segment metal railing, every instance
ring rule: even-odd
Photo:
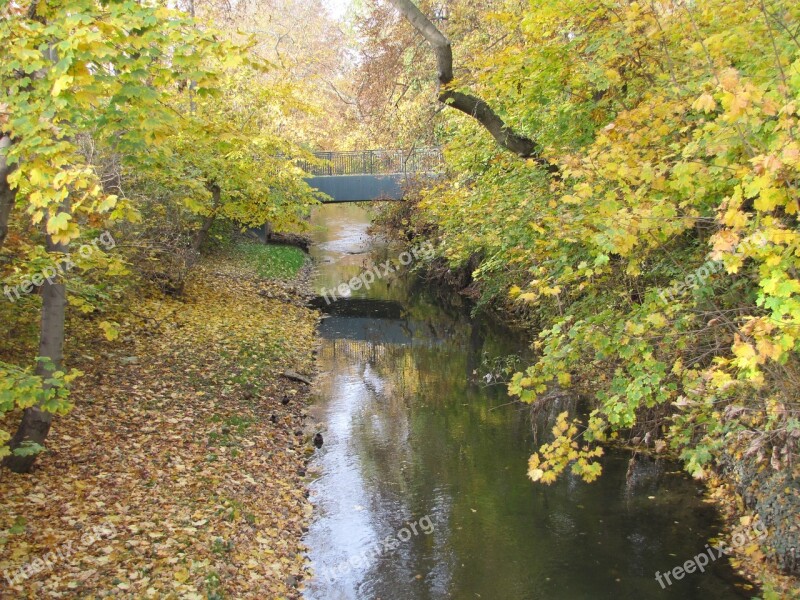
[[[357,175],[387,175],[438,172],[444,164],[441,148],[419,148],[410,151],[398,150],[374,150],[362,151],[318,152],[314,154],[316,158],[327,161],[321,165],[301,162],[299,166],[313,176]]]

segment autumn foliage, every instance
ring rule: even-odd
[[[200,253],[209,243],[232,232],[269,223],[272,228],[299,226],[316,198],[293,159],[306,155],[295,138],[280,134],[288,115],[305,111],[296,83],[273,73],[276,69],[254,50],[254,41],[192,17],[189,13],[158,3],[102,2],[98,1],[6,3],[0,22],[0,39],[5,53],[0,65],[0,124],[3,142],[2,223],[10,232],[5,242],[2,271],[4,289],[24,287],[23,298],[6,295],[14,305],[3,307],[11,321],[30,319],[31,313],[41,309],[42,328],[38,353],[0,362],[0,414],[25,409],[26,418],[9,447],[10,431],[0,428],[0,454],[14,470],[30,470],[33,455],[42,450],[52,414],[62,414],[71,408],[67,387],[80,373],[61,366],[65,318],[72,310],[94,321],[110,340],[118,337],[117,322],[110,316],[124,291],[143,278],[179,294]],[[78,250],[99,234],[113,235],[116,250],[101,249],[88,256]],[[67,274],[36,283],[37,273],[62,272],[55,267],[67,260],[75,267]]]
[[[564,388],[592,399],[587,415],[562,415],[550,439],[530,461],[530,478],[547,484],[566,471],[591,480],[600,473],[598,444],[624,439],[641,450],[677,453],[695,478],[721,472],[776,534],[767,552],[785,571],[799,568],[789,549],[799,536],[797,523],[786,525],[786,515],[800,506],[797,459],[800,436],[797,351],[800,347],[800,257],[797,228],[800,163],[800,43],[796,34],[800,12],[796,3],[779,0],[601,2],[589,0],[529,2],[523,1],[449,2],[447,18],[436,21],[453,43],[457,76],[452,86],[481,96],[519,133],[539,143],[554,173],[502,150],[473,120],[444,109],[438,122],[450,172],[447,180],[423,193],[416,211],[403,221],[409,234],[436,235],[442,257],[454,268],[480,261],[473,275],[483,294],[481,299],[525,316],[537,331],[535,363],[514,377],[509,390],[524,401],[542,406]],[[431,101],[435,71],[429,57],[405,69]],[[384,25],[409,30],[399,19]],[[421,3],[431,16],[439,5]]]

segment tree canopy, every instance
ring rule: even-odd
[[[431,52],[419,52],[420,22],[404,22],[406,1],[390,2],[402,11],[381,14],[381,28],[364,20],[371,44],[384,50],[379,60],[361,66],[367,74],[392,64],[395,82],[382,89],[398,110],[417,115],[424,102],[434,113],[432,129],[444,143],[449,177],[422,192],[415,208],[402,207],[395,223],[406,235],[435,237],[442,260],[452,268],[470,268],[482,302],[523,316],[537,331],[535,362],[512,379],[510,392],[541,410],[566,390],[592,399],[588,414],[563,414],[549,439],[530,460],[529,475],[535,482],[550,483],[568,471],[591,481],[601,473],[602,444],[616,440],[657,453],[675,451],[695,477],[703,479],[731,467],[741,493],[764,501],[765,482],[796,477],[800,411],[795,392],[800,325],[798,263],[798,101],[800,97],[800,46],[796,33],[800,11],[795,3],[783,1],[634,2],[489,0],[476,3],[455,0],[446,4],[419,2],[418,8],[452,45],[454,72],[445,89],[480,97],[516,133],[541,145],[542,161],[516,157],[488,134],[474,118],[434,106],[442,80]],[[397,134],[419,137],[429,133],[407,128],[399,117]],[[559,177],[547,175],[552,164]]]
[[[6,310],[41,310],[42,328],[38,357],[30,363],[1,363],[0,413],[21,409],[40,421],[35,435],[26,420],[9,447],[10,432],[0,430],[0,456],[15,452],[7,461],[15,469],[28,470],[46,435],[51,414],[69,410],[68,384],[80,373],[64,371],[61,364],[66,303],[82,314],[103,315],[116,289],[137,276],[183,279],[216,226],[248,227],[298,227],[318,196],[305,182],[295,158],[308,158],[309,143],[290,129],[314,110],[303,98],[310,95],[302,78],[258,53],[257,39],[197,18],[168,4],[82,0],[5,4],[0,25],[0,41],[6,50],[0,69],[0,124],[3,136],[2,203],[4,292],[12,304]],[[117,335],[116,322],[101,317],[96,322],[110,339]],[[116,252],[96,240],[113,239]]]

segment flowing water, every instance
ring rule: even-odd
[[[629,469],[629,454],[612,453],[604,459],[604,477],[590,485],[568,475],[550,487],[533,484],[526,476],[527,460],[536,447],[529,409],[511,403],[502,385],[488,385],[483,376],[507,356],[524,349],[521,339],[486,319],[470,319],[468,311],[450,308],[411,276],[388,278],[325,306],[329,316],[322,322],[315,413],[323,425],[325,443],[311,463],[317,477],[310,486],[316,515],[306,539],[315,576],[305,591],[307,600],[372,600],[475,599],[502,600],[670,598],[706,600],[749,597],[738,588],[724,558],[661,589],[654,573],[668,571],[706,550],[706,542],[718,529],[713,510],[702,499],[702,487],[683,476],[676,465],[640,460]],[[330,289],[362,273],[373,260],[399,259],[367,233],[370,213],[355,205],[325,205],[316,211],[314,256],[319,266],[316,287]]]

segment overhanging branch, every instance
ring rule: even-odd
[[[493,137],[501,146],[522,157],[535,159],[545,166],[550,167],[551,165],[539,157],[539,150],[536,144],[530,139],[515,133],[493,110],[486,102],[479,98],[468,94],[447,89],[442,89],[439,95],[439,101],[470,116],[478,121]]]
[[[502,147],[524,158],[532,158],[549,172],[554,174],[558,174],[558,167],[549,163],[541,154],[541,148],[535,141],[514,132],[486,102],[477,96],[454,90],[449,87],[453,80],[453,57],[451,44],[447,37],[422,13],[412,0],[389,0],[392,4],[424,38],[433,48],[436,58],[440,88],[438,98],[440,102],[464,113],[478,121]]]

